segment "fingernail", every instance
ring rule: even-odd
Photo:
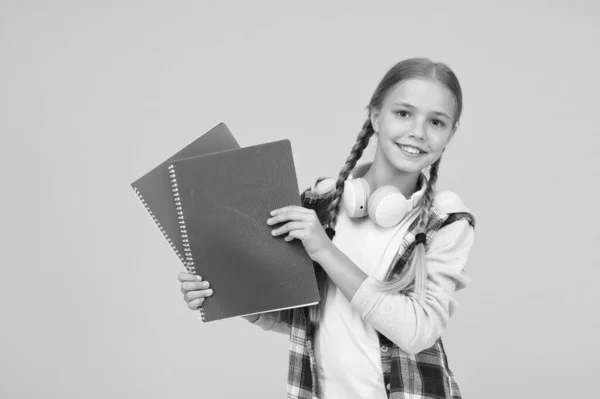
[[[208,288],[209,284],[209,283],[205,281],[205,282],[202,283],[202,287]]]
[[[214,294],[213,293],[213,291],[214,290],[211,289],[207,290],[207,294],[210,295]]]
[[[202,277],[198,275],[196,275],[196,279],[198,280],[202,280]]]
[[[267,224],[271,224],[272,220],[272,218],[268,218],[270,219],[267,219]]]
[[[270,213],[270,215],[274,215],[276,210],[272,210]]]

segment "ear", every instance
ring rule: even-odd
[[[370,113],[371,125],[372,123],[373,129],[376,134],[379,133],[379,118],[380,114],[379,110],[375,109],[372,109]]]

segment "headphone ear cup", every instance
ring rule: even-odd
[[[409,202],[397,188],[392,186],[383,186],[376,190],[369,199],[368,204],[368,213],[371,220],[381,227],[390,227],[396,225],[402,220],[409,210]]]
[[[367,216],[367,202],[370,195],[370,188],[366,180],[362,178],[358,178],[344,181],[344,190],[342,196],[342,203],[349,217],[356,218]]]

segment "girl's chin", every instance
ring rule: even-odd
[[[405,173],[419,173],[425,168],[430,165],[422,160],[420,162],[416,162],[413,160],[398,160],[392,163],[394,168]]]

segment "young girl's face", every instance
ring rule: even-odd
[[[380,110],[372,110],[371,116],[374,129],[378,134],[378,147],[377,156],[385,156],[385,161],[399,171],[410,173],[419,172],[433,163],[439,158],[454,132],[453,126],[456,101],[451,91],[440,83],[434,80],[410,79],[400,83],[389,93]]]

